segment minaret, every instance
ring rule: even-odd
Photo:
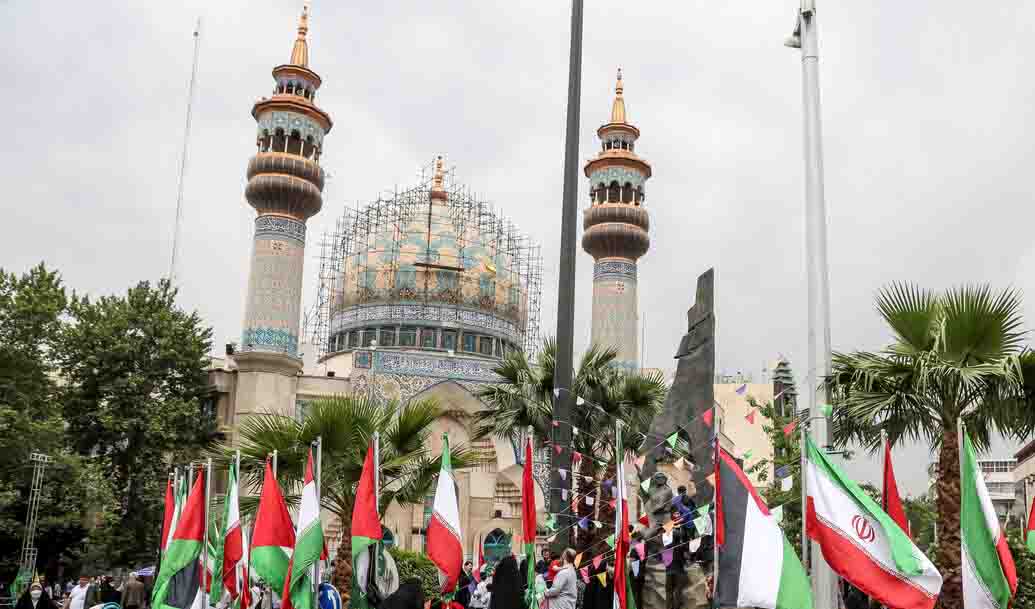
[[[592,342],[605,347],[614,347],[619,351],[614,365],[630,370],[639,369],[638,346],[637,260],[649,250],[649,217],[644,205],[644,184],[651,175],[651,166],[635,154],[635,144],[640,134],[639,130],[627,121],[621,71],[619,68],[610,120],[596,131],[603,148],[585,167],[585,175],[590,181],[590,207],[584,211],[582,248],[594,258],[592,322]]]
[[[319,164],[324,138],[332,126],[331,117],[314,103],[322,79],[308,67],[308,9],[306,5],[302,13],[289,63],[273,68],[275,87],[271,98],[263,98],[254,104],[252,114],[257,123],[257,153],[248,163],[245,196],[257,213],[246,306],[240,351],[236,358],[241,368],[292,375],[302,368],[298,348],[302,282],[307,219],[321,211],[325,175]]]

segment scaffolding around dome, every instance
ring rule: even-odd
[[[389,191],[368,204],[346,208],[332,231],[325,232],[321,243],[318,297],[306,320],[306,333],[321,357],[334,352],[370,346],[374,339],[383,347],[458,352],[500,358],[509,349],[522,349],[531,355],[539,346],[542,272],[542,249],[490,205],[455,180],[454,171],[442,169],[440,158],[421,168],[416,185],[402,190]],[[441,186],[434,181],[437,167]]]

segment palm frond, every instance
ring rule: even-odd
[[[910,284],[902,283],[893,283],[880,291],[876,298],[876,306],[881,315],[896,334],[899,343],[893,347],[905,354],[926,351],[932,347],[934,340],[934,331],[937,325],[940,308],[938,300],[932,293]]]

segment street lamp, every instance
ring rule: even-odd
[[[371,373],[371,381],[368,388],[370,401],[374,401],[376,397],[376,393],[374,388],[376,383],[376,353],[379,345],[377,339],[373,338],[369,346],[371,353],[370,367]]]

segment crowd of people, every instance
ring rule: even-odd
[[[63,587],[58,581],[50,585],[44,577],[37,578],[21,593],[15,604],[15,609],[90,609],[114,603],[125,609],[144,609],[148,602],[148,591],[143,582],[138,578],[136,573],[131,573],[125,578],[117,583],[111,575],[92,577],[85,575],[80,576],[77,582],[67,581]]]

